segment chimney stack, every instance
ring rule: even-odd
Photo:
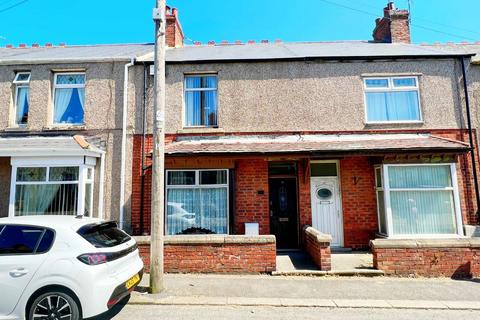
[[[167,5],[166,16],[166,47],[183,47],[184,43],[184,36],[181,25],[178,18],[178,10],[175,8],[171,8]]]
[[[396,8],[394,3],[391,0],[384,9],[384,18],[376,18],[376,26],[373,32],[373,37],[374,41],[378,42],[391,43],[411,43],[409,17],[409,10],[401,10]]]

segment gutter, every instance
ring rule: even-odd
[[[470,152],[472,164],[473,175],[475,194],[476,198],[477,210],[476,214],[477,216],[477,221],[480,222],[480,194],[478,178],[477,173],[477,168],[475,156],[475,150],[474,143],[472,126],[470,105],[468,89],[468,84],[467,80],[465,62],[463,57],[459,58],[461,65],[463,81],[463,86],[465,98],[467,121],[469,140],[470,148],[471,152]]]
[[[125,189],[126,153],[127,123],[128,101],[128,91],[129,69],[135,62],[135,58],[131,58],[131,61],[124,66],[124,77],[123,98],[122,121],[122,128],[121,151],[120,188],[119,211],[119,225],[120,229],[124,229],[124,222],[125,200]]]
[[[400,59],[404,60],[419,59],[449,59],[463,57],[471,57],[476,54],[465,54],[460,54],[412,55],[401,55],[395,56],[391,55],[353,56],[326,56],[284,57],[244,58],[232,58],[210,59],[199,59],[167,60],[165,64],[182,64],[205,63],[243,63],[266,62],[270,62],[281,61],[285,62],[292,61],[300,61],[311,62],[319,60],[320,61],[341,61],[364,60],[370,61],[371,60],[396,60]]]

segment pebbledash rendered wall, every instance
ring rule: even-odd
[[[368,249],[370,240],[375,239],[378,231],[378,222],[375,187],[374,170],[374,164],[379,162],[378,158],[363,156],[345,156],[340,158],[340,177],[344,230],[344,246],[355,249]],[[225,168],[234,169],[235,174],[232,212],[230,212],[231,226],[231,234],[244,234],[244,222],[258,222],[260,227],[260,234],[265,235],[270,233],[269,216],[268,161],[273,159],[266,156],[251,156],[238,159],[231,159],[221,165]],[[149,233],[150,219],[150,200],[151,172],[146,170],[144,189],[143,222],[143,229],[140,225],[141,219],[141,184],[140,153],[142,136],[136,136],[134,140],[132,211],[132,223],[134,234]],[[457,172],[463,219],[464,224],[476,224],[474,193],[470,158],[468,154],[456,156],[450,156],[452,161],[457,160]],[[301,236],[303,226],[312,224],[310,185],[310,178],[306,172],[308,164],[308,159],[297,160],[298,173],[299,220],[298,231]],[[391,154],[384,157],[379,161],[394,162],[408,162],[431,161],[422,159],[422,155],[411,155]],[[203,168],[219,168],[214,164],[206,164],[207,160],[215,163],[217,157],[182,157],[185,161],[189,160],[189,169],[197,165]],[[466,131],[450,130],[435,130],[431,132],[436,135],[466,142]],[[151,137],[147,136],[146,147],[147,153],[151,148]],[[169,137],[170,142],[175,137]],[[150,159],[147,157],[147,167]]]

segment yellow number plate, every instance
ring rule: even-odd
[[[125,285],[127,289],[127,290],[131,288],[135,285],[140,281],[140,277],[139,274],[136,274],[128,280],[126,281]]]

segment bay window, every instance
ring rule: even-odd
[[[378,216],[379,216],[379,229],[380,233],[386,234],[390,237],[413,237],[462,235],[463,233],[456,174],[455,164],[406,164],[398,165],[391,164],[375,167]]]
[[[72,124],[76,125],[84,123],[84,111],[85,89],[85,73],[57,73],[54,78],[54,113],[53,118],[55,124]]]
[[[228,197],[229,191],[228,170],[224,169],[218,170],[173,170],[167,171],[166,179],[167,184],[166,193],[166,234],[171,235],[185,233],[194,233],[199,232],[221,234],[228,234],[228,215],[229,201]]]
[[[12,167],[12,191],[11,204],[13,211],[11,215],[19,216],[34,215],[82,215],[91,216],[92,212],[93,186],[93,167],[83,165],[79,166],[68,165],[64,166],[57,165],[43,166],[23,166],[21,165]]]
[[[367,123],[404,122],[422,122],[421,116],[418,79],[417,77],[385,77],[383,78],[364,78],[364,85],[365,95],[366,117]]]

